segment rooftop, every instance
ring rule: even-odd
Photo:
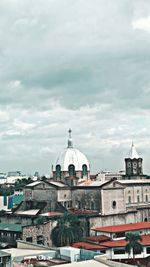
[[[41,184],[41,181],[36,181],[34,182],[33,182],[29,184],[26,185],[26,187],[33,187],[37,185]]]
[[[98,243],[106,241],[109,241],[111,238],[107,236],[103,235],[98,235],[100,236],[93,236],[85,237],[84,239],[88,241],[98,242]]]
[[[137,180],[133,179],[129,179],[131,180],[128,179],[126,180],[119,180],[119,183],[124,184],[134,184],[138,185],[141,184],[145,184],[149,183],[150,185],[150,179],[135,179]]]
[[[138,223],[124,224],[119,225],[109,226],[98,228],[91,229],[94,231],[103,232],[112,233],[132,231],[143,229],[150,229],[150,222],[142,222]]]
[[[49,217],[58,216],[63,216],[64,214],[65,213],[57,212],[49,212],[41,214],[41,216],[51,216]]]
[[[55,186],[60,187],[68,187],[66,184],[59,182],[50,181],[49,183]]]
[[[97,244],[85,242],[77,242],[73,244],[74,249],[75,248],[79,248],[89,250],[99,250],[105,248],[103,244],[103,247],[101,244]]]
[[[16,211],[15,214],[24,215],[35,215],[41,210],[39,209],[30,209],[32,210],[28,210],[22,211],[24,210],[20,211],[22,210],[19,211]]]
[[[86,242],[77,242],[73,244],[73,247],[78,248],[83,248],[87,250],[100,250],[98,249],[102,250],[107,248],[120,247],[124,247],[126,246],[128,242],[124,239],[120,240],[106,241],[99,244],[89,243],[85,241]],[[149,235],[145,235],[141,236],[142,240],[140,243],[144,246],[150,246],[150,233]]]
[[[117,240],[109,241],[102,243],[101,242],[101,246],[110,247],[124,247],[126,246],[128,242],[124,239],[122,240]],[[150,244],[150,234],[146,235],[141,236],[142,240],[140,243],[144,246],[149,246]]]
[[[22,225],[20,224],[12,224],[0,223],[0,231],[7,231],[18,232],[22,232]]]

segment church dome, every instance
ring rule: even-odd
[[[77,171],[82,171],[84,166],[86,165],[88,171],[90,170],[90,166],[87,157],[77,149],[74,148],[71,136],[71,130],[69,130],[69,136],[68,143],[68,147],[61,153],[60,154],[56,161],[56,165],[54,166],[61,166],[61,171],[68,171],[69,166],[72,165],[74,166],[76,172]]]

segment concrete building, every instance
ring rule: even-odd
[[[65,212],[71,212],[79,215],[81,222],[81,226],[85,236],[91,234],[89,229],[93,228],[118,224],[124,224],[150,221],[150,179],[144,179],[143,175],[132,175],[129,180],[125,175],[122,180],[116,178],[106,181],[98,180],[94,181],[90,179],[90,164],[86,157],[80,152],[73,148],[73,144],[71,136],[71,130],[69,133],[68,146],[63,153],[59,156],[53,171],[53,177],[50,179],[39,180],[26,185],[23,191],[23,200],[16,208],[12,210],[12,214],[3,214],[0,218],[2,223],[7,222],[24,225],[23,232],[23,240],[30,240],[38,243],[40,242],[50,246],[51,241],[45,232],[50,233],[53,228],[56,224],[57,218],[56,214],[59,216]],[[45,216],[48,220],[47,224],[36,226],[36,219],[40,216]],[[135,158],[135,149],[132,145],[132,153],[131,157]]]
[[[83,247],[86,249],[104,253],[107,255],[108,259],[130,263],[130,262],[133,263],[133,252],[132,250],[130,255],[125,250],[125,248],[128,242],[125,239],[125,235],[130,232],[137,233],[141,235],[141,243],[143,247],[143,251],[142,252],[135,255],[136,260],[140,261],[142,262],[144,258],[146,258],[150,256],[150,222],[144,222],[140,223],[134,223],[119,225],[109,226],[96,228],[92,229],[95,233],[95,237],[91,237],[85,238],[84,242],[78,242],[72,245],[77,248],[79,247]]]

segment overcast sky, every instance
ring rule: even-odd
[[[68,129],[72,127],[74,146],[87,155],[91,165],[92,173],[102,170],[124,170],[124,158],[128,153],[133,139],[139,153],[144,159],[144,173],[150,173],[150,166],[149,162],[150,156],[150,0],[143,0],[28,0],[0,0],[0,7],[0,171],[19,170],[28,173],[32,173],[37,170],[42,174],[48,174],[57,156],[67,144]]]

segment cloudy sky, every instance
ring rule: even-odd
[[[150,0],[143,0],[30,0],[0,0],[0,152],[0,171],[19,170],[28,173],[32,173],[37,170],[42,174],[49,173],[52,165],[60,151],[67,145],[68,128],[72,128],[75,147],[79,149],[87,155],[91,164],[92,173],[102,170],[124,170],[124,158],[128,153],[133,139],[139,153],[144,159],[144,167],[145,173],[150,173],[150,166],[149,162],[150,154]]]

